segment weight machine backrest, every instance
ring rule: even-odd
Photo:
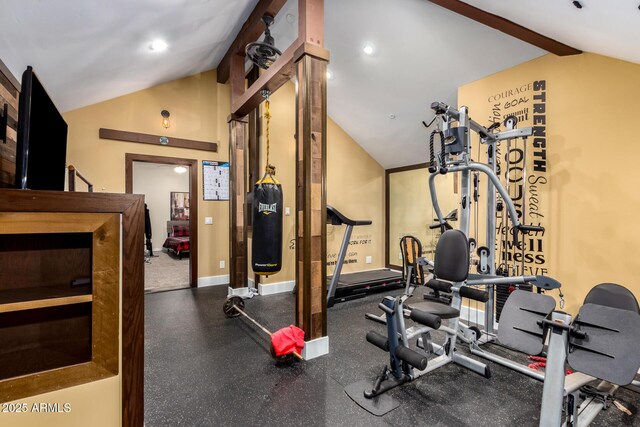
[[[640,316],[636,311],[589,303],[582,306],[574,323],[583,332],[587,334],[583,339],[573,336],[571,343],[568,361],[572,368],[585,374],[619,385],[626,385],[632,382],[640,366]]]
[[[596,304],[616,308],[630,310],[640,314],[640,309],[637,300],[631,291],[624,287],[613,283],[603,283],[593,287],[586,297],[583,304]]]
[[[418,264],[418,260],[422,255],[422,249],[421,242],[416,237],[409,235],[401,237],[400,246],[403,262],[403,281],[406,281],[407,275],[409,270],[409,266],[411,266],[411,274],[410,283],[417,287],[424,285],[424,275],[423,266]]]
[[[463,232],[459,230],[446,230],[441,236],[436,246],[434,258],[434,274],[439,279],[454,282],[462,282],[467,279],[469,272],[469,243],[467,238]]]

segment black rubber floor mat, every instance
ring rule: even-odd
[[[364,390],[370,390],[372,387],[372,383],[368,380],[362,380],[355,383],[345,386],[345,393],[358,405],[372,414],[378,416],[382,416],[395,409],[400,405],[400,402],[394,399],[386,393],[383,394],[370,399],[364,397]]]

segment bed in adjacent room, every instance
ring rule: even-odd
[[[176,256],[181,260],[184,255],[188,255],[190,251],[190,246],[189,221],[167,221],[167,230],[168,236],[163,245],[163,248],[166,248],[168,252]]]

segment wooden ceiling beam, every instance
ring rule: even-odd
[[[245,46],[249,43],[257,40],[264,31],[265,27],[261,20],[265,14],[270,14],[275,17],[285,4],[287,0],[260,0],[245,23],[244,23],[235,39],[225,54],[218,67],[217,74],[217,82],[222,84],[226,83],[230,75],[230,68],[233,55],[245,56]]]
[[[305,54],[328,61],[329,59],[329,54],[328,50],[314,44],[303,42],[299,40],[291,45],[267,70],[263,72],[255,82],[240,96],[232,101],[231,110],[232,117],[240,118],[245,116],[254,109],[258,107],[264,100],[261,91],[266,89],[273,93],[277,90],[284,84],[295,76],[296,72],[295,67],[295,62]]]
[[[458,0],[428,0],[431,2],[442,7],[509,35],[559,56],[564,56],[580,54],[582,51],[569,46],[531,30],[499,16],[490,13]]]
[[[232,100],[231,112],[234,117],[243,117],[265,100],[259,92],[264,89],[269,90],[272,94],[295,75],[295,69],[293,61],[295,52],[298,48],[300,44],[294,43],[266,70],[260,76],[247,90],[238,97]]]

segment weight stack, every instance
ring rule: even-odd
[[[521,284],[517,285],[513,284],[502,284],[500,285],[495,285],[495,298],[496,320],[499,323],[502,310],[511,292],[517,289],[525,291],[532,292],[533,286],[529,284]]]

